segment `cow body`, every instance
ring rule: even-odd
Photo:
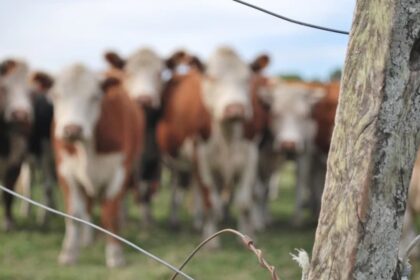
[[[260,216],[265,217],[259,225],[259,228],[263,229],[268,220],[267,201],[272,177],[280,166],[288,159],[294,159],[296,162],[296,197],[293,224],[300,225],[303,221],[303,207],[310,195],[313,181],[312,175],[313,169],[313,160],[315,148],[315,136],[317,132],[317,124],[311,117],[311,112],[314,105],[324,96],[325,92],[321,85],[314,86],[310,84],[302,83],[292,83],[281,81],[272,81],[269,90],[261,96],[263,102],[271,105],[265,110],[269,113],[268,120],[268,125],[265,129],[260,144],[260,149],[259,178],[263,190],[259,200]]]
[[[28,148],[28,139],[31,129],[33,117],[28,80],[29,69],[25,62],[17,60],[8,60],[0,64],[0,181],[8,188],[13,190],[21,169],[22,164],[26,155]],[[3,199],[5,210],[5,219],[3,225],[6,230],[10,230],[13,226],[12,206],[13,196],[3,193]]]
[[[32,94],[33,123],[29,139],[28,155],[26,157],[22,172],[20,174],[17,184],[21,187],[21,191],[25,196],[30,197],[36,181],[40,179],[40,183],[43,195],[43,203],[48,206],[54,208],[54,204],[53,193],[56,182],[55,170],[51,139],[51,132],[53,113],[53,109],[52,104],[44,92],[35,90]],[[38,216],[39,222],[44,225],[47,223],[48,212],[41,210]],[[28,203],[22,202],[21,209],[24,216],[28,216],[30,208]],[[35,176],[39,174],[41,177]]]
[[[198,71],[192,70],[188,74],[175,76],[168,82],[163,93],[162,116],[157,128],[157,139],[160,151],[163,156],[163,160],[171,172],[171,188],[172,192],[171,201],[171,209],[170,222],[172,227],[177,227],[179,222],[178,215],[178,210],[180,202],[182,189],[186,189],[190,185],[192,176],[195,176],[193,182],[197,182],[197,172],[196,149],[199,142],[205,141],[209,138],[211,131],[210,115],[206,109],[200,93],[201,89],[202,74]],[[200,198],[196,198],[196,202],[199,202]]]
[[[154,220],[151,214],[151,204],[152,196],[158,188],[161,166],[161,159],[156,138],[156,131],[157,125],[161,117],[162,107],[162,92],[166,82],[163,77],[166,72],[175,68],[179,61],[183,56],[183,52],[177,52],[168,59],[163,59],[151,49],[147,48],[141,48],[125,59],[113,52],[109,52],[104,56],[112,67],[108,74],[115,75],[122,79],[124,87],[132,100],[134,100],[141,110],[145,112],[144,151],[142,155],[139,173],[140,178],[139,201],[142,206],[143,224],[147,226]]]
[[[98,198],[101,203],[102,222],[105,228],[118,234],[120,220],[121,204],[125,191],[129,184],[135,184],[137,180],[135,170],[142,146],[141,132],[144,125],[143,114],[131,100],[115,79],[106,79],[101,89],[100,82],[93,73],[80,64],[68,68],[59,75],[50,91],[53,97],[55,110],[53,136],[56,165],[59,182],[64,194],[66,209],[69,214],[89,221],[93,201]],[[65,237],[59,259],[60,263],[71,264],[77,261],[80,246],[89,244],[92,240],[92,229],[67,219]],[[115,240],[109,237],[106,248],[106,264],[111,267],[122,265],[124,261],[120,244]]]
[[[234,207],[238,210],[238,229],[252,237],[256,226],[253,222],[257,176],[258,154],[258,148],[254,139],[255,133],[252,133],[257,124],[252,105],[252,90],[259,91],[259,87],[254,88],[251,69],[231,48],[219,48],[209,59],[206,66],[205,77],[203,81],[202,95],[207,109],[210,113],[212,133],[208,141],[199,146],[198,155],[198,161],[199,173],[204,187],[208,188],[207,194],[211,207],[205,213],[203,230],[205,237],[216,231],[223,211],[232,201]],[[216,239],[213,246],[218,246]]]

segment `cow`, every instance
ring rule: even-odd
[[[251,93],[251,69],[238,55],[232,48],[222,47],[215,51],[208,61],[205,67],[199,67],[194,58],[191,62],[193,66],[187,75],[174,79],[165,93],[165,103],[163,117],[158,127],[158,140],[162,153],[172,164],[174,170],[178,170],[177,179],[174,184],[189,184],[188,175],[192,176],[192,184],[201,194],[201,203],[203,207],[204,221],[202,227],[203,233],[206,237],[215,232],[222,215],[222,206],[232,200],[239,211],[239,229],[248,234],[253,234],[253,227],[250,221],[256,177],[256,168],[258,160],[258,153],[256,144],[253,139],[253,135],[245,124],[252,119]],[[211,242],[211,247],[218,247],[218,239]]]
[[[120,225],[121,203],[127,188],[135,185],[138,180],[136,170],[143,143],[142,131],[144,127],[144,114],[132,101],[121,85],[121,81],[114,77],[107,76],[103,79],[82,64],[75,64],[66,68],[54,79],[44,73],[35,73],[33,81],[41,87],[46,87],[53,102],[54,109],[53,128],[53,143],[58,181],[64,195],[66,212],[75,217],[90,221],[94,199],[99,199],[101,206],[101,217],[103,226],[114,233],[118,233]],[[92,228],[81,225],[71,220],[66,220],[66,230],[61,252],[58,259],[61,264],[67,265],[74,264],[78,259],[80,246],[85,246],[91,243],[93,238]],[[106,263],[109,268],[124,265],[124,259],[120,243],[112,238],[108,238],[106,245]]]
[[[25,61],[18,59],[10,59],[3,61],[0,65],[0,181],[9,189],[13,190],[21,169],[28,147],[28,138],[30,134],[33,117],[33,113],[30,94],[31,94],[30,86],[28,82],[29,68]],[[7,232],[13,228],[14,222],[12,211],[13,196],[4,192],[3,197],[5,211],[5,219],[3,223],[3,227]]]
[[[56,185],[56,180],[54,163],[51,140],[51,130],[53,114],[53,109],[52,104],[48,97],[42,89],[32,87],[31,101],[33,112],[33,118],[31,132],[28,140],[29,144],[28,148],[28,152],[17,183],[17,188],[20,187],[21,193],[30,198],[34,184],[38,181],[43,189],[43,202],[48,206],[54,208],[55,203],[53,198],[54,188]],[[40,210],[38,217],[38,222],[43,225],[47,224],[48,211]],[[21,203],[21,209],[23,216],[29,217],[30,208],[28,203]]]
[[[291,159],[296,160],[296,189],[295,208],[292,220],[295,225],[301,225],[303,221],[303,208],[306,198],[309,194],[312,187],[312,177],[313,159],[315,147],[315,138],[317,131],[317,124],[311,114],[314,107],[326,94],[323,86],[319,84],[314,85],[306,83],[289,82],[278,79],[265,80],[268,84],[267,89],[260,94],[260,107],[265,106],[266,119],[268,123],[263,132],[259,145],[260,154],[259,169],[259,183],[262,194],[259,198],[259,217],[264,217],[259,219],[258,228],[263,229],[268,222],[269,214],[267,210],[267,202],[270,189],[270,181],[277,170],[286,160]]]
[[[139,106],[145,113],[145,146],[141,161],[141,166],[140,177],[141,181],[140,188],[141,192],[140,199],[141,211],[143,218],[143,224],[147,227],[153,220],[151,213],[151,204],[152,196],[158,188],[161,166],[159,150],[156,139],[156,126],[161,116],[162,108],[162,93],[166,83],[165,75],[168,76],[175,70],[185,57],[185,51],[177,51],[167,59],[162,58],[150,48],[141,48],[126,58],[126,59],[111,50],[103,56],[112,68],[108,71],[111,75],[115,75],[123,80],[123,85],[129,95]]]

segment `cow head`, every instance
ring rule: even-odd
[[[321,87],[308,87],[304,85],[295,85],[276,80],[272,80],[269,90],[262,92],[262,97],[266,102],[270,103],[271,125],[271,130],[275,138],[273,147],[275,151],[284,152],[289,155],[302,152],[308,140],[313,139],[316,129],[315,125],[311,118],[312,107],[325,95],[325,90]]]
[[[249,119],[252,115],[252,109],[250,97],[250,84],[251,72],[248,65],[230,48],[224,47],[216,50],[214,54],[210,57],[206,67],[203,83],[203,98],[206,105],[211,114],[216,121],[233,121],[237,120],[242,121]]]
[[[25,62],[17,60],[6,60],[0,64],[0,111],[4,114],[6,121],[19,126],[28,127],[32,120],[31,90],[28,81],[29,70],[27,65]]]
[[[120,82],[115,78],[108,78],[101,80],[96,74],[80,64],[75,64],[63,70],[54,80],[46,74],[42,73],[36,73],[33,78],[36,84],[40,87],[48,90],[48,93],[53,103],[54,109],[55,137],[69,142],[91,140],[94,134],[95,128],[100,116],[101,110],[102,99],[108,88]]]
[[[161,101],[161,94],[164,81],[163,80],[163,75],[166,69],[174,70],[185,55],[185,53],[181,51],[175,53],[168,59],[163,59],[156,53],[152,50],[147,48],[142,48],[131,55],[126,59],[124,59],[114,52],[108,52],[105,54],[105,58],[112,67],[118,69],[123,72],[124,86],[131,98],[138,102],[141,106],[146,107],[159,108]]]

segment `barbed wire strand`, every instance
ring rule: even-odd
[[[195,255],[202,247],[212,240],[218,236],[226,233],[230,233],[240,237],[245,246],[250,250],[256,255],[261,266],[269,271],[271,276],[271,280],[280,280],[277,274],[275,267],[269,264],[264,258],[261,250],[256,248],[253,240],[249,236],[245,235],[240,232],[233,229],[224,229],[215,233],[200,243],[184,261],[182,265],[179,268],[179,270],[182,270]],[[175,273],[170,280],[175,280],[179,272],[175,272]]]
[[[150,258],[163,265],[170,269],[178,274],[180,274],[187,279],[192,280],[195,279],[180,270],[179,270],[174,266],[165,261],[149,252],[141,248],[135,244],[107,230],[94,224],[84,220],[62,212],[44,205],[26,197],[4,187],[4,186],[0,185],[0,189],[9,194],[19,198],[27,202],[50,212],[63,217],[76,221],[89,226],[110,236],[118,240],[131,247]]]
[[[281,19],[292,23],[312,28],[330,32],[342,34],[347,35],[349,35],[349,32],[321,26],[313,24],[307,23],[289,18],[273,12],[260,7],[240,0],[233,0],[233,1],[252,8],[260,11],[270,15]]]

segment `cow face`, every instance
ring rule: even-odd
[[[50,84],[51,87],[48,93],[52,99],[54,108],[55,137],[61,139],[71,142],[88,140],[92,139],[96,124],[100,116],[101,108],[101,103],[104,92],[101,87],[101,81],[94,73],[82,65],[77,64],[67,68],[58,75],[53,83],[49,83],[46,79],[45,75],[36,74],[34,79],[41,85]]]
[[[129,57],[126,62],[124,69],[126,77],[124,83],[124,85],[130,96],[142,105],[156,108],[160,106],[160,96],[162,88],[162,80],[161,76],[164,69],[164,62],[155,52],[149,49],[142,49]]]
[[[302,85],[291,85],[277,81],[272,83],[271,88],[267,91],[263,93],[265,98],[271,105],[271,129],[275,138],[273,150],[284,152],[288,154],[293,154],[302,152],[307,142],[314,137],[316,128],[314,123],[311,119],[311,113],[313,105],[321,99],[325,95],[325,91],[321,88],[309,88]]]
[[[28,127],[32,120],[31,92],[28,81],[29,68],[25,62],[14,60],[7,60],[0,64],[0,111],[4,114],[6,121],[21,126]]]
[[[250,84],[251,72],[247,64],[241,60],[237,54],[232,49],[226,48],[220,48],[211,56],[208,62],[203,83],[203,99],[208,109],[215,120],[220,121],[245,120],[251,117],[252,111],[250,96]]]

